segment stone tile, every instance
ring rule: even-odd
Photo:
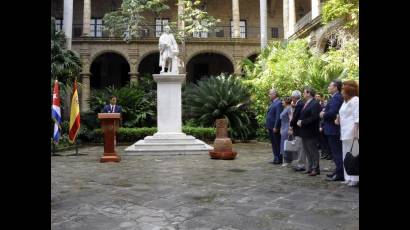
[[[236,160],[230,161],[211,160],[207,155],[161,156],[125,156],[120,163],[98,163],[104,147],[96,146],[79,149],[86,155],[69,156],[70,152],[51,158],[51,229],[107,229],[114,230],[131,229],[135,230],[146,229],[218,229],[235,230],[256,229],[260,230],[283,229],[295,230],[340,229],[358,229],[359,203],[359,188],[351,188],[339,183],[324,181],[324,174],[313,178],[276,165],[268,164],[272,157],[268,143],[252,143],[248,144],[235,144],[234,148],[239,154]],[[321,160],[321,167],[330,167],[331,161]],[[122,146],[117,149],[121,153],[126,146]]]

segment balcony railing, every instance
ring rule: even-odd
[[[296,22],[295,27],[295,31],[297,31],[303,27],[307,24],[312,21],[312,15],[311,11],[310,11],[299,20]]]
[[[196,40],[209,39],[226,39],[228,40],[232,38],[233,34],[231,26],[217,26],[207,33],[196,33],[190,38]],[[140,28],[139,36],[141,39],[150,38],[159,38],[162,32],[156,25],[145,25]],[[240,27],[240,38],[245,39],[260,39],[260,27],[251,27]],[[108,31],[98,31],[98,33],[93,33],[90,37],[97,39],[105,39],[109,38],[116,39],[121,39],[123,38],[121,34],[117,33],[112,34]],[[73,24],[73,38],[81,38],[82,33],[83,24]],[[278,29],[272,27],[268,29],[268,38],[278,38]]]

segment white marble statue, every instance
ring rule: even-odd
[[[179,73],[178,66],[179,61],[178,60],[178,54],[179,52],[178,45],[174,37],[170,32],[170,28],[167,24],[164,28],[164,33],[160,36],[159,41],[159,49],[160,53],[159,66],[162,67],[160,74],[168,73],[177,74]],[[165,72],[165,68],[167,68],[167,72]]]

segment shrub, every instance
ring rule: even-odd
[[[302,90],[304,86],[308,85],[314,88],[318,92],[327,95],[327,87],[331,80],[337,78],[341,79],[348,78],[358,78],[358,46],[355,46],[354,40],[342,46],[341,50],[331,50],[330,52],[320,55],[316,55],[309,50],[308,44],[306,39],[296,39],[289,42],[272,42],[261,53],[254,63],[247,60],[243,61],[242,65],[245,72],[245,78],[242,79],[243,83],[249,85],[252,90],[252,101],[251,108],[256,114],[256,118],[259,125],[258,130],[258,136],[265,132],[264,130],[266,111],[269,105],[270,101],[267,93],[269,89],[274,88],[278,91],[281,97],[289,96],[293,90]]]
[[[241,81],[234,76],[230,76],[220,75],[221,76],[205,78],[199,81],[195,84],[192,83],[185,88],[183,106],[184,110],[187,114],[187,116],[196,119],[202,126],[213,126],[216,119],[227,118],[231,131],[230,133],[232,137],[238,137],[245,140],[250,132],[249,126],[250,124],[250,119],[247,112],[249,108],[250,100],[250,91]]]
[[[117,138],[118,142],[135,142],[147,136],[151,136],[157,132],[157,127],[144,127],[142,128],[119,128],[117,134]],[[182,131],[188,135],[191,135],[199,139],[204,140],[213,140],[215,137],[215,128],[195,127],[182,127]],[[93,140],[94,142],[101,143],[103,142],[103,133],[101,129],[96,129],[92,132],[94,132],[95,136]]]
[[[146,83],[140,85],[134,84],[129,84],[121,88],[117,89],[113,87],[108,87],[102,90],[92,90],[89,102],[91,111],[95,114],[101,112],[104,106],[109,103],[109,98],[112,94],[117,97],[118,104],[122,106],[122,117],[123,123],[121,124],[125,127],[132,127],[151,126],[155,124],[156,112],[156,90],[149,90]]]

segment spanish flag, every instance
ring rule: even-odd
[[[80,113],[78,96],[77,85],[77,81],[75,80],[73,88],[73,94],[71,102],[71,111],[70,115],[69,132],[69,142],[73,144],[77,136],[78,132],[80,128]]]

